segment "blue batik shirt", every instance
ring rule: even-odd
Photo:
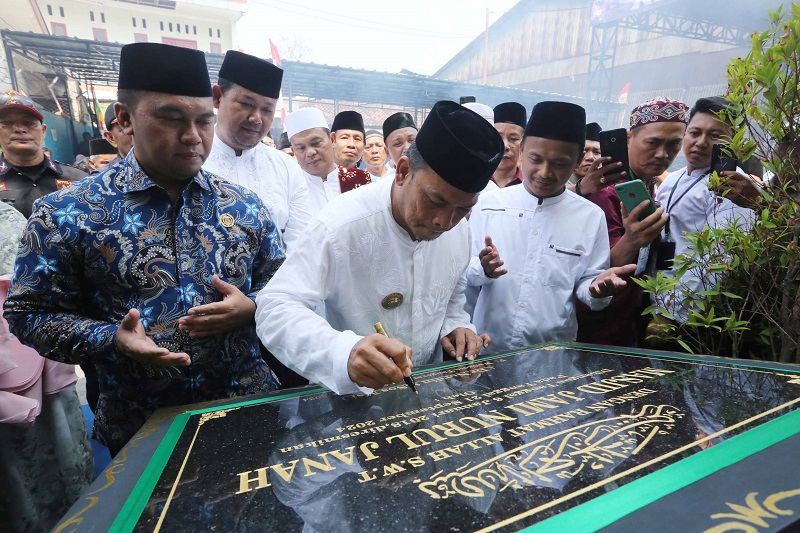
[[[192,338],[177,323],[193,307],[222,300],[210,283],[214,273],[253,299],[284,261],[284,244],[262,201],[254,193],[202,170],[190,180],[176,203],[142,171],[132,152],[123,161],[104,172],[37,200],[20,245],[5,314],[13,333],[48,359],[73,364],[91,362],[98,368],[100,395],[95,424],[99,440],[113,448],[120,448],[157,408],[273,390],[278,384],[262,357],[254,324],[215,336]],[[119,323],[132,307],[140,310],[142,327],[158,346],[190,355],[191,366],[165,368],[141,364],[117,352],[115,340]]]

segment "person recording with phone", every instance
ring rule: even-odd
[[[686,128],[689,108],[685,103],[660,96],[635,107],[631,113],[629,131],[617,130],[600,132],[601,154],[607,157],[613,151],[613,161],[621,163],[613,168],[627,168],[627,176],[615,183],[606,179],[601,188],[589,194],[583,187],[586,177],[580,184],[577,192],[600,207],[605,214],[611,251],[611,266],[615,267],[630,263],[637,263],[637,274],[643,274],[650,257],[651,244],[657,240],[668,220],[664,207],[658,207],[648,215],[643,215],[654,206],[651,204],[656,178],[667,170],[679,152]],[[592,312],[583,305],[578,305],[578,341],[623,346],[636,346],[643,343],[645,325],[639,317],[645,305],[641,287],[630,282],[627,287],[616,295],[607,308],[599,312]],[[643,199],[629,211],[621,201],[615,185],[641,179],[645,189],[638,197]],[[591,168],[586,178],[592,174]]]
[[[690,247],[686,234],[703,230],[707,226],[712,228],[737,224],[747,225],[752,213],[746,206],[759,195],[759,185],[740,169],[736,160],[726,154],[721,144],[733,134],[730,124],[720,119],[731,112],[731,103],[722,97],[700,98],[691,110],[683,148],[687,166],[670,174],[657,191],[656,200],[670,215],[662,233],[662,243],[672,243],[672,250],[661,247],[654,265],[666,275],[674,275],[671,263],[675,256],[688,252]],[[681,277],[681,287],[673,294],[658,294],[653,302],[665,306],[679,322],[686,322],[689,301],[682,295],[713,288],[714,282],[709,275],[692,270]],[[723,183],[713,191],[708,188],[709,180],[715,170]],[[658,329],[657,324],[651,323],[649,329],[655,333]],[[659,317],[658,322],[669,320],[664,317]]]

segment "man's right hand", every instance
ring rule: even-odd
[[[507,269],[501,269],[504,263],[500,258],[499,253],[490,236],[485,236],[485,243],[486,247],[480,251],[478,256],[485,274],[488,277],[493,279],[501,276],[507,273]]]
[[[140,363],[163,367],[186,366],[191,365],[191,359],[187,353],[174,353],[165,348],[157,346],[153,340],[147,336],[139,320],[140,314],[136,308],[130,310],[120,323],[116,336],[116,342],[117,350],[124,355]]]
[[[646,200],[641,203],[628,214],[624,205],[620,205],[625,231],[625,235],[633,247],[637,249],[648,245],[655,240],[665,226],[668,219],[669,215],[664,215],[664,207],[658,207],[654,213],[640,221],[639,218],[644,211],[649,205],[649,200]]]
[[[378,389],[391,383],[398,383],[411,375],[412,364],[411,360],[412,352],[411,348],[405,345],[401,341],[377,334],[370,334],[359,341],[351,350],[347,366],[350,379],[359,386]]]
[[[580,182],[580,191],[583,196],[587,196],[613,183],[628,177],[628,172],[619,170],[622,166],[622,162],[612,162],[612,157],[600,157],[592,162],[585,176]]]

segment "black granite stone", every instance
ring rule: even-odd
[[[317,392],[271,402],[259,402],[190,414],[142,514],[132,526],[135,531],[371,531],[516,531],[568,510],[794,410],[800,397],[800,382],[783,372],[731,366],[711,361],[685,360],[552,347],[435,369],[414,375],[420,393],[417,397],[404,384],[388,387],[370,396],[336,396],[328,392]]]

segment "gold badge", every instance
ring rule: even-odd
[[[235,220],[233,216],[229,214],[225,213],[227,214],[222,214],[220,217],[220,221],[223,226],[227,228],[231,227],[235,224]]]
[[[403,295],[399,293],[391,293],[383,298],[382,302],[382,306],[386,309],[393,309],[399,307],[403,303],[404,299]]]

